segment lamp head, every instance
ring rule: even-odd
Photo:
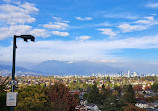
[[[24,40],[24,41],[28,42],[28,38],[29,39],[34,42],[35,41],[35,37],[31,35],[21,35],[21,38],[25,39]]]

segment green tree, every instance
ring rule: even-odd
[[[98,84],[94,84],[92,87],[92,88],[88,95],[88,102],[91,103],[98,103],[98,102],[99,88],[98,90],[97,85]]]
[[[88,98],[88,94],[86,92],[83,96],[83,97],[86,101]]]
[[[0,93],[4,93],[5,91],[5,86],[6,88],[5,84],[0,84]]]
[[[9,111],[9,107],[6,106],[6,90],[5,92],[6,86],[6,81],[9,79],[9,75],[0,85],[0,111]],[[1,80],[1,76],[0,78]]]
[[[102,86],[101,92],[102,94],[106,94],[107,92],[107,88],[106,90],[104,83]]]
[[[107,78],[107,82],[110,83],[111,83],[109,75]]]
[[[152,90],[154,90],[154,92],[158,92],[158,81],[155,81],[153,85],[151,87]]]
[[[9,107],[6,106],[6,92],[2,92],[4,93],[0,93],[0,111],[9,111]]]
[[[16,108],[15,106],[15,110],[18,111],[49,111],[50,106],[49,104],[49,100],[47,96],[45,95],[46,89],[45,87],[41,87],[40,85],[35,85],[37,86],[27,86],[24,88],[19,89],[18,92],[18,103]]]
[[[102,108],[103,103],[105,98],[104,99],[105,95],[99,93],[99,89],[97,88],[97,84],[94,84],[91,89],[92,90],[88,93],[88,97],[87,101],[90,103],[94,103],[100,108]]]
[[[116,91],[118,91],[118,95],[120,98],[121,94],[121,87],[116,85],[114,87],[115,92]]]
[[[109,94],[107,89],[106,89],[104,84],[103,83],[101,91],[102,95],[102,101],[106,100],[105,99],[108,95]]]
[[[4,93],[6,88],[7,83],[6,82],[9,78],[10,74],[9,77],[8,75],[0,85],[0,93]],[[2,77],[0,75],[0,81]]]
[[[123,111],[123,106],[125,105],[123,100],[119,98],[116,96],[110,96],[106,98],[104,103],[102,111]]]
[[[125,85],[123,89],[124,89],[124,98],[126,102],[131,103],[136,103],[136,99],[134,90],[133,89],[132,85]]]

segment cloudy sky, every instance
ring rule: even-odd
[[[157,64],[158,62],[158,0],[1,0],[0,3],[0,61],[7,62],[12,62],[12,43],[13,35],[28,34],[34,35],[36,38],[36,42],[29,42],[27,43],[20,39],[17,40],[17,62],[26,63],[24,62],[34,63],[38,63],[47,60],[74,61],[81,61],[86,60],[100,62],[109,62],[132,61],[152,63]]]

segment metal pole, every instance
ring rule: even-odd
[[[14,34],[13,43],[13,55],[12,68],[12,81],[16,80],[15,79],[15,66],[16,52],[16,36]],[[11,90],[11,92],[14,92],[14,85],[13,83]],[[14,111],[14,107],[12,107],[14,106],[10,107],[10,111]]]

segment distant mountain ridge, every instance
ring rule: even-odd
[[[78,62],[62,61],[52,60],[47,60],[36,65],[30,64],[31,67],[27,67],[25,68],[17,66],[16,67],[16,73],[19,71],[18,75],[19,73],[20,75],[20,70],[22,75],[25,71],[28,75],[28,72],[31,73],[38,75],[42,75],[46,76],[51,75],[92,75],[92,73],[114,74],[115,73],[119,74],[121,71],[127,73],[128,69],[129,70],[132,72],[136,72],[138,74],[142,74],[140,73],[146,74],[150,73],[151,74],[158,74],[158,64],[152,64],[134,63],[121,63],[99,62],[82,61]],[[3,63],[1,63],[0,66],[0,70],[6,70],[10,72],[12,71],[12,66],[10,65],[3,65]]]
[[[32,70],[38,71],[49,74],[56,75],[68,75],[72,74],[75,75],[73,74],[80,75],[91,75],[93,73],[117,73],[121,70],[119,69],[114,67],[108,66],[102,63],[95,63],[87,61],[78,62],[70,63],[68,61],[64,61],[48,60],[50,61],[45,61],[33,67]]]
[[[25,68],[18,66],[17,67],[16,65],[15,70],[16,75],[20,75],[28,73],[26,74],[29,75],[36,75],[37,72],[37,74],[42,72],[35,71]],[[3,71],[1,72],[5,71],[6,72],[1,74],[4,76],[6,76],[7,73],[7,75],[10,74],[12,71],[12,66],[10,65],[4,65],[0,64],[0,72]]]
[[[4,65],[0,64],[0,70],[5,70],[12,71],[12,66],[10,65]],[[25,71],[23,72],[31,71],[27,69],[22,67],[16,66],[16,71]]]

